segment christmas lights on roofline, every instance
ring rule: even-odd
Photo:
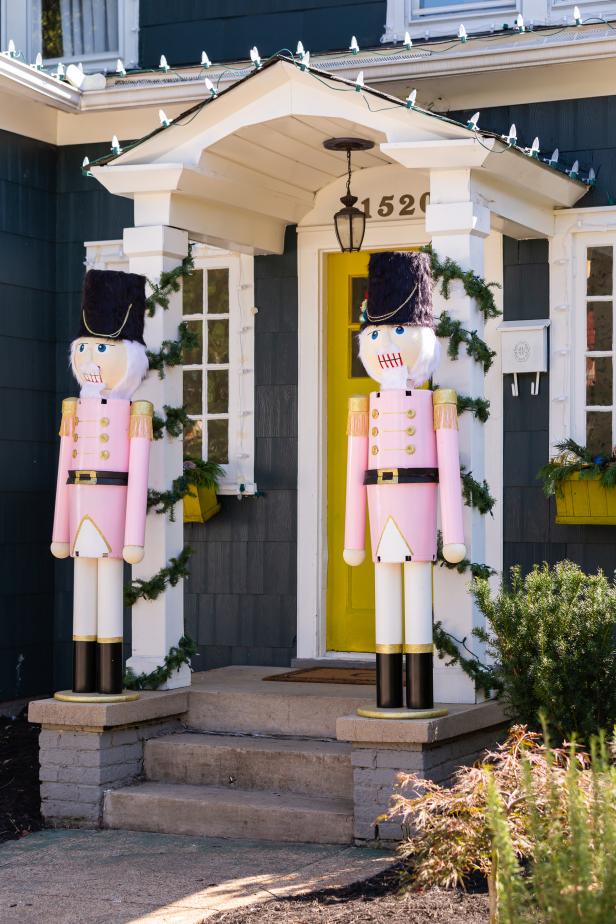
[[[516,126],[512,124],[507,135],[499,136],[507,145],[564,173],[574,180],[581,180],[580,174],[579,161],[575,162],[570,170],[560,165],[558,147],[553,152],[550,158],[541,157],[539,138],[535,137],[530,148],[518,145]],[[291,54],[293,61],[303,71],[310,70],[310,52],[304,49],[303,44],[300,40],[297,44],[297,50],[300,60],[296,61],[295,56]],[[262,69],[263,62],[255,45],[250,51],[250,58],[256,70]],[[467,128],[478,134],[480,111],[473,114],[466,123]],[[360,93],[366,89],[363,70],[358,73],[353,85],[356,92]],[[407,109],[416,109],[417,90],[413,89],[404,100]],[[218,97],[218,89],[209,78],[205,76],[204,83],[212,99]],[[171,123],[162,109],[159,112],[159,120],[162,127],[167,128]],[[112,154],[117,155],[123,152],[116,136],[112,140]],[[585,182],[590,186],[596,184],[596,173],[591,167]],[[89,170],[90,164],[87,157],[82,165],[82,174],[92,176]],[[202,67],[212,65],[204,51],[202,57]],[[462,25],[459,34],[462,41],[466,41],[466,31]],[[350,48],[359,50],[355,36],[353,36]],[[160,67],[164,69],[169,67],[163,54]],[[524,28],[523,20],[519,25]],[[117,65],[121,64],[120,58]]]

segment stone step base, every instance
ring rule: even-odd
[[[353,685],[262,681],[264,677],[283,672],[288,669],[255,667],[230,667],[194,675],[190,692],[187,724],[192,728],[209,732],[244,734],[258,734],[297,737],[336,738],[336,721],[338,717],[355,714],[358,706],[374,703],[375,694],[374,687]]]
[[[353,836],[353,800],[328,799],[296,794],[238,790],[226,788],[155,782],[146,782],[141,784],[107,791],[105,795],[103,820],[106,827],[162,833],[306,843],[335,844],[351,844]]]
[[[144,768],[147,780],[221,787],[231,794],[235,789],[284,792],[344,799],[351,798],[353,786],[350,745],[344,742],[184,733],[148,740],[145,745]]]

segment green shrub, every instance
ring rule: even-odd
[[[496,885],[496,915],[492,918],[500,924],[605,924],[616,921],[616,770],[610,764],[604,747],[595,743],[589,768],[587,760],[571,759],[563,776],[555,761],[547,762],[547,812],[545,800],[546,782],[538,786],[532,768],[526,764],[522,778],[522,794],[530,846],[528,867],[524,870],[518,862],[515,840],[509,821],[507,795],[501,791],[495,778],[488,779],[486,816],[493,847],[493,873]]]
[[[536,567],[524,578],[519,567],[512,568],[510,587],[504,583],[493,598],[487,579],[475,579],[471,591],[486,620],[486,631],[474,630],[487,643],[489,652],[495,662],[495,673],[502,689],[502,698],[511,718],[532,728],[540,727],[540,713],[544,716],[551,734],[559,742],[573,735],[579,740],[587,741],[602,728],[612,729],[616,721],[616,654],[614,641],[616,626],[616,585],[602,573],[587,575],[574,563],[563,561],[551,568],[546,564]]]

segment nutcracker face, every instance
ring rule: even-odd
[[[405,388],[409,382],[417,388],[430,378],[438,363],[439,355],[438,341],[432,329],[415,325],[400,325],[370,325],[363,329],[359,336],[359,356],[368,375],[386,388]]]
[[[72,346],[72,360],[73,370],[80,385],[91,394],[102,394],[111,392],[121,383],[126,376],[128,367],[128,357],[125,341],[91,337],[83,337],[74,342]]]

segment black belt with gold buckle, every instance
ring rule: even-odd
[[[437,468],[404,468],[370,469],[365,472],[363,485],[400,484],[423,484],[438,483],[439,479],[439,473]]]
[[[67,484],[86,485],[107,485],[126,486],[128,483],[128,472],[84,470],[68,470]]]

